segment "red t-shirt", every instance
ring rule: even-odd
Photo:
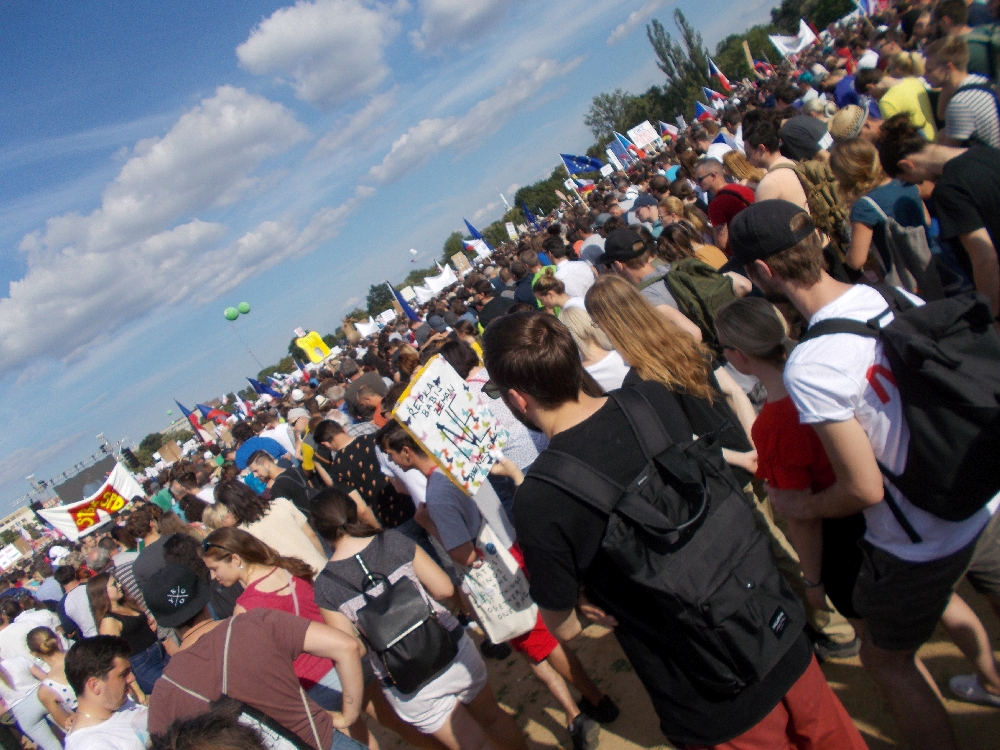
[[[239,596],[236,602],[248,611],[255,609],[270,609],[286,612],[315,622],[324,623],[323,617],[314,599],[314,591],[312,585],[303,579],[289,575],[284,569],[276,568],[271,574],[255,581]],[[333,661],[302,652],[295,660],[293,664],[296,675],[305,689],[310,689],[334,667]],[[295,588],[295,598],[289,593],[286,586],[274,592],[264,592],[257,588],[258,583],[273,575],[282,576],[285,581],[290,576]],[[298,612],[295,607],[297,599]]]
[[[798,414],[789,396],[777,401],[765,403],[752,428],[752,438],[758,454],[757,478],[764,480],[777,489],[810,489],[814,492],[822,491],[834,483],[835,476],[822,444],[811,425],[800,424]]]

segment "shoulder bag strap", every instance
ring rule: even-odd
[[[643,394],[633,388],[623,388],[607,394],[616,403],[625,415],[642,448],[645,458],[649,460],[658,455],[670,447],[673,443],[658,417],[654,408]]]
[[[299,685],[300,696],[302,700],[304,709],[312,731],[316,744],[317,750],[324,750],[312,712],[310,709],[307,697],[303,687]],[[336,733],[336,727],[332,730]]]
[[[296,616],[300,616],[300,607],[295,582],[295,578],[287,569],[285,572],[288,579],[288,584],[290,587],[290,593],[293,603],[294,613]]]
[[[222,686],[221,690],[223,695],[228,695],[228,659],[232,628],[234,621],[238,615],[234,615],[230,619],[227,625],[226,635],[224,643],[223,657]]]
[[[888,217],[889,218],[882,208],[871,198],[869,196],[865,196],[860,199],[866,201],[879,215],[884,221],[888,221]]]
[[[174,680],[165,674],[160,676],[163,680],[189,695],[206,703],[212,703],[209,699],[199,693],[184,686]]]
[[[626,487],[597,470],[579,458],[550,448],[541,452],[531,466],[528,475],[561,489],[605,514],[610,515]]]
[[[330,579],[347,589],[356,593],[363,595],[363,591],[346,580],[326,568],[324,568],[319,574]]]

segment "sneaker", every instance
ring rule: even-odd
[[[601,724],[608,724],[613,722],[618,718],[620,711],[616,704],[612,701],[608,695],[605,695],[597,705],[592,704],[584,698],[577,701],[577,705],[582,713]]]
[[[975,674],[959,675],[950,678],[949,685],[951,692],[959,699],[963,701],[1000,708],[1000,696],[993,695],[984,688]]]
[[[504,643],[498,644],[494,644],[489,639],[485,639],[480,646],[480,651],[484,657],[500,661],[507,659],[512,653],[511,647]]]
[[[596,721],[583,714],[579,714],[571,723],[569,727],[569,732],[571,737],[574,750],[597,750],[599,744],[600,726]]]
[[[819,662],[824,662],[830,659],[846,659],[854,657],[859,654],[861,642],[857,636],[852,641],[844,643],[837,643],[811,628],[807,627],[806,632],[812,643],[813,650]]]

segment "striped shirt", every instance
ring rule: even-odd
[[[978,143],[1000,148],[1000,125],[996,97],[989,91],[978,89],[962,91],[961,87],[975,85],[991,85],[987,78],[970,73],[963,81],[959,90],[950,100],[946,109],[946,133],[948,137],[958,142],[964,143],[974,137]]]

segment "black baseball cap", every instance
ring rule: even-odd
[[[605,252],[601,258],[601,262],[608,265],[615,261],[623,262],[638,257],[647,251],[646,245],[641,235],[632,229],[624,228],[618,228],[607,235],[605,242]]]
[[[796,215],[808,213],[796,204],[780,199],[770,199],[751,204],[735,216],[729,224],[729,241],[732,252],[731,259],[718,270],[723,273],[744,267],[759,259],[763,259],[792,247],[813,233],[816,229],[810,218],[799,231],[792,231],[791,222]]]
[[[197,574],[185,565],[176,563],[166,566],[151,576],[141,587],[143,596],[150,611],[161,627],[176,627],[194,618],[207,604],[211,595],[210,587],[200,580]]]

